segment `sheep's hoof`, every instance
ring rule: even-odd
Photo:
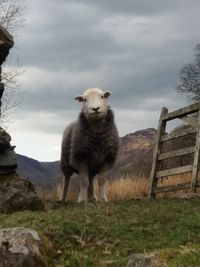
[[[96,194],[93,194],[88,196],[88,200],[92,202],[96,202],[97,201],[97,197]]]
[[[97,198],[95,197],[90,197],[89,196],[88,201],[95,203],[97,202]]]
[[[102,203],[107,203],[108,201],[107,197],[103,197],[105,198],[100,198],[98,201]]]
[[[78,202],[79,203],[83,203],[87,202],[88,199],[87,196],[85,196],[79,195],[77,203]]]
[[[87,202],[88,197],[87,192],[85,189],[83,192],[83,190],[79,193],[78,202],[78,203],[85,202]]]
[[[57,204],[64,205],[68,204],[69,203],[65,200],[59,200],[58,199]]]
[[[87,201],[87,199],[78,199],[78,201],[76,202],[81,203],[86,203]]]

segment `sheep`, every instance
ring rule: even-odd
[[[102,176],[104,174],[114,165],[117,155],[119,147],[119,140],[118,131],[115,124],[113,112],[109,106],[107,100],[111,93],[108,91],[104,91],[99,88],[90,88],[85,91],[83,95],[77,96],[74,99],[83,103],[82,108],[77,121],[71,123],[65,130],[63,136],[61,150],[61,169],[64,175],[64,185],[62,197],[62,202],[66,201],[70,180],[73,173],[79,174],[81,178],[80,185],[80,191],[78,199],[78,202],[87,201],[88,198],[92,200],[97,200],[94,192],[94,188],[93,184],[95,175],[99,175],[98,184],[99,182],[99,195],[98,200],[107,202],[108,201],[106,193],[105,180]]]

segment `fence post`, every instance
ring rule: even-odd
[[[168,109],[165,107],[164,106],[161,110],[161,112],[158,125],[157,133],[155,141],[155,146],[153,154],[152,170],[151,171],[150,180],[149,197],[154,198],[156,194],[153,191],[154,187],[155,189],[157,185],[157,179],[155,178],[157,170],[157,166],[158,156],[160,154],[161,146],[160,140],[162,135],[164,135],[166,127],[166,121],[163,121],[163,116],[167,114],[168,113]]]
[[[200,111],[199,109],[198,120],[198,125],[196,137],[196,143],[195,145],[194,160],[192,173],[191,190],[192,192],[196,192],[196,187],[198,172],[199,162],[200,146]]]

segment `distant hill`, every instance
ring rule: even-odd
[[[150,175],[154,145],[155,138],[156,134],[156,130],[153,128],[148,128],[148,129],[137,131],[138,132],[128,134],[120,138],[121,143],[119,152],[118,157],[116,163],[114,167],[110,172],[111,176],[116,177],[124,176],[129,175],[133,176],[146,177]]]
[[[18,160],[18,171],[21,176],[26,179],[32,182],[34,185],[42,187],[49,188],[53,187],[55,185],[56,181],[61,175],[60,167],[59,165],[59,161],[49,162],[40,162],[31,158],[21,155],[17,154]]]
[[[123,176],[129,175],[137,177],[143,176],[144,177],[148,177],[150,173],[152,161],[152,157],[156,130],[152,128],[142,130],[132,133],[126,135],[120,138],[120,148],[117,160],[115,165],[113,169],[108,173],[111,178],[117,178]],[[21,175],[23,177],[31,181],[34,185],[42,187],[48,189],[52,188],[61,178],[62,174],[60,168],[59,161],[49,162],[40,162],[31,158],[25,157],[27,156],[18,155],[18,171]]]

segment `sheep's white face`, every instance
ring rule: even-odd
[[[78,96],[74,98],[80,102],[83,102],[83,109],[82,107],[83,112],[88,119],[91,120],[98,120],[103,118],[106,116],[108,108],[107,98],[110,96],[110,92],[101,90],[102,89],[96,88],[90,88],[92,89],[87,89],[82,96]]]

